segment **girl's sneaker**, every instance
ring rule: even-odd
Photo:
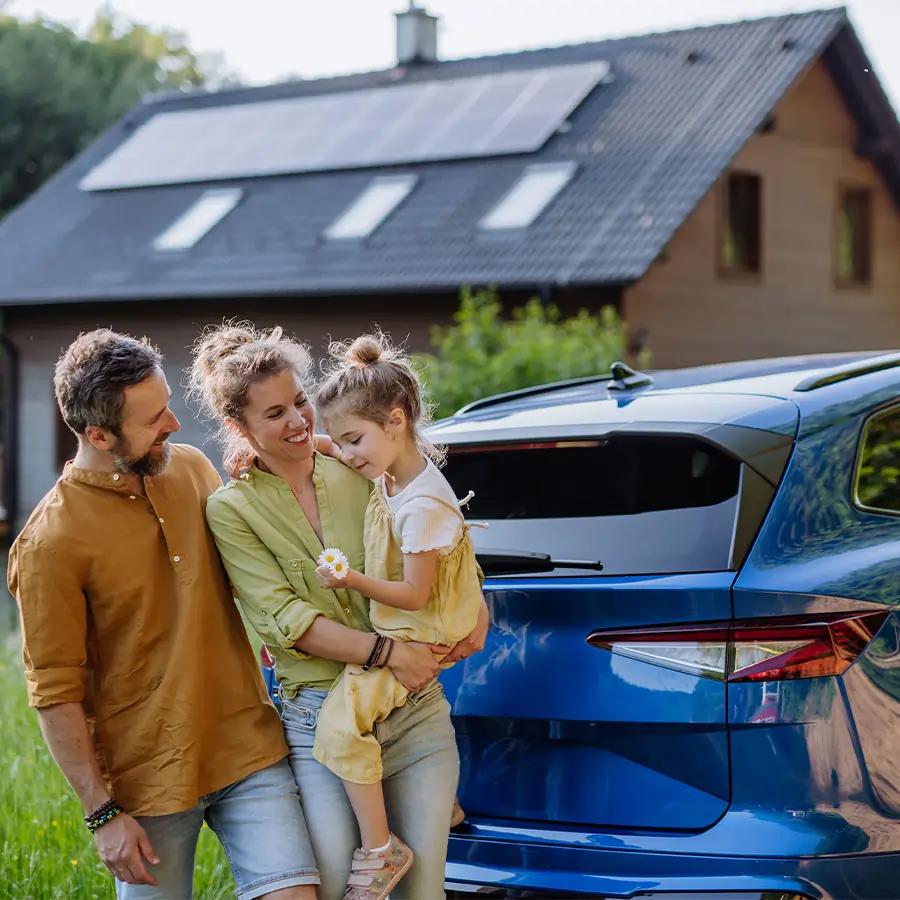
[[[344,900],[384,900],[411,867],[414,857],[413,851],[392,833],[386,850],[377,851],[355,850]]]

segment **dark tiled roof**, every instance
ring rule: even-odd
[[[556,134],[535,155],[415,165],[420,181],[415,191],[372,237],[360,244],[324,243],[320,235],[381,170],[349,171],[240,180],[245,200],[190,252],[155,254],[151,242],[211,184],[88,193],[77,189],[78,180],[157,110],[185,109],[394,84],[398,70],[219,93],[157,98],[140,105],[0,225],[0,304],[62,300],[277,294],[316,294],[454,289],[463,283],[514,286],[619,283],[639,278],[770,111],[809,66],[841,38],[865,61],[842,9],[690,30],[415,67],[401,73],[405,82],[594,60],[609,60],[615,80],[597,88],[574,114],[570,131]],[[580,165],[574,181],[530,228],[518,234],[486,234],[476,224],[517,179],[528,162],[572,159]],[[886,101],[872,75],[850,100],[868,107],[873,124]]]

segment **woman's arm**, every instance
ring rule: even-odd
[[[297,641],[297,649],[312,656],[362,665],[367,661],[373,649],[375,637],[371,634],[355,630],[320,615]],[[398,680],[412,693],[419,691],[440,674],[439,658],[445,654],[449,648],[436,647],[414,642],[395,641],[389,659],[389,667]]]
[[[276,558],[234,508],[214,496],[207,503],[207,518],[228,575],[243,609],[252,626],[266,643],[311,656],[341,662],[364,664],[371,653],[375,639],[372,634],[354,629],[328,618],[305,597],[300,597],[288,583]],[[403,643],[396,641],[391,653],[389,667],[408,690],[415,692],[430,683],[441,671],[434,654],[450,648],[431,648],[425,644]]]
[[[324,586],[330,589],[345,588],[355,590],[383,604],[397,609],[415,611],[422,609],[430,599],[435,577],[438,555],[437,549],[425,552],[404,554],[404,581],[388,581],[374,578],[351,569],[347,570],[345,577],[337,578],[329,566],[323,565],[316,570],[318,578]]]

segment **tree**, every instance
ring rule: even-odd
[[[157,32],[121,18],[109,7],[100,12],[84,37],[64,26],[45,20],[22,21],[0,13],[0,216],[16,206],[149,92],[167,89],[179,90],[229,78],[220,59],[200,60],[189,48],[183,35],[167,30]]]
[[[608,373],[613,360],[624,358],[627,344],[626,328],[612,307],[604,307],[596,317],[583,309],[574,317],[564,318],[555,305],[544,305],[536,297],[513,311],[510,320],[503,320],[500,300],[495,290],[473,292],[465,288],[452,327],[433,327],[431,340],[436,353],[419,355],[416,361],[425,378],[438,418],[449,416],[465,404],[490,395],[560,380]],[[640,366],[649,362],[648,354],[642,353]]]

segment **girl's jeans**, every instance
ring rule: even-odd
[[[381,746],[384,771],[383,783],[389,826],[416,853],[412,869],[391,893],[391,900],[442,900],[450,822],[459,775],[459,760],[449,707],[439,681],[434,681],[377,725],[375,732]],[[327,692],[304,688],[292,699],[282,700],[282,717],[293,770],[321,878],[318,900],[340,900],[344,893],[352,856],[360,841],[356,821],[340,779],[311,756],[319,712]]]

